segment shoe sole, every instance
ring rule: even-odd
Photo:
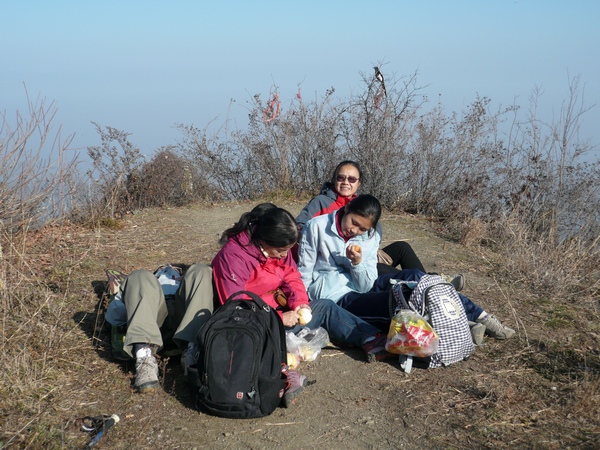
[[[474,344],[478,346],[483,345],[484,341],[485,331],[485,326],[482,324],[474,324],[476,325],[471,326],[471,333],[472,339]]]
[[[486,335],[492,338],[499,340],[506,340],[511,338],[514,337],[515,334],[514,333],[508,336],[504,335],[498,335],[490,333],[489,334],[486,330]]]
[[[151,382],[145,383],[139,386],[136,386],[136,390],[140,393],[144,393],[149,392],[154,390],[159,386],[159,382],[158,381],[155,381]]]
[[[302,393],[304,389],[302,386],[292,393],[288,394],[284,394],[284,406],[287,408],[291,407],[297,400],[301,393]]]

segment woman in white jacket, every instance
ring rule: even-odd
[[[357,197],[341,209],[309,220],[304,227],[300,243],[298,267],[310,299],[327,298],[383,331],[387,331],[390,321],[389,294],[391,278],[407,281],[417,281],[425,274],[421,270],[409,269],[379,276],[377,270],[377,252],[380,242],[380,234],[374,231],[381,215],[381,207],[379,201],[371,195],[365,194]],[[494,328],[493,338],[504,339],[511,337],[516,333],[459,292],[469,321],[482,323]]]
[[[381,215],[381,207],[379,201],[373,196],[366,194],[357,197],[344,207],[329,214],[316,217],[308,221],[304,228],[299,248],[299,270],[308,293],[311,299],[325,298],[333,300],[343,307],[384,331],[389,327],[390,315],[388,303],[389,278],[397,278],[409,281],[417,281],[424,273],[415,269],[404,270],[378,277],[377,264],[377,252],[380,242],[380,234],[374,231]]]

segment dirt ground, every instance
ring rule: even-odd
[[[526,448],[553,449],[600,447],[599,397],[598,328],[587,339],[588,353],[572,350],[563,330],[544,326],[553,316],[553,299],[542,302],[522,285],[503,283],[496,256],[443,239],[435,233],[435,223],[408,215],[383,214],[384,243],[400,239],[409,241],[429,271],[465,274],[467,282],[464,293],[518,331],[515,338],[508,341],[487,340],[467,361],[445,368],[402,372],[397,361],[367,364],[360,349],[325,348],[315,362],[301,364],[299,369],[311,382],[292,409],[279,408],[271,415],[262,419],[234,420],[208,416],[194,410],[177,357],[164,362],[162,388],[148,394],[138,394],[133,390],[134,365],[112,361],[104,346],[93,341],[96,313],[97,293],[105,279],[105,267],[129,271],[138,268],[153,269],[166,262],[177,263],[209,262],[218,249],[218,235],[255,204],[239,203],[164,210],[148,210],[126,217],[124,229],[75,230],[66,244],[81,254],[80,272],[72,275],[73,288],[82,294],[72,313],[70,333],[80,344],[64,357],[73,358],[73,378],[62,388],[70,391],[68,400],[62,397],[55,405],[56,418],[63,424],[63,434],[55,448],[82,448],[89,436],[79,430],[81,416],[117,413],[121,419],[97,445],[98,449],[265,449],[276,448],[299,449],[379,449],[388,448],[419,449]],[[274,201],[296,214],[303,204]]]

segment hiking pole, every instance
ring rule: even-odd
[[[114,424],[118,423],[120,419],[118,415],[114,414],[110,416],[106,415],[92,417],[88,417],[84,418],[84,424],[81,430],[91,432],[96,431],[97,433],[90,443],[85,447],[86,449],[91,448],[97,444],[102,437]],[[90,421],[89,425],[85,422]]]

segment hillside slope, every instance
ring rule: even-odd
[[[491,253],[461,246],[437,236],[431,222],[408,215],[383,214],[384,241],[409,240],[429,271],[466,274],[467,283],[464,293],[517,330],[517,337],[507,342],[488,340],[466,361],[447,368],[403,373],[396,362],[367,364],[360,349],[326,348],[315,362],[301,365],[300,370],[313,382],[292,409],[280,408],[264,419],[228,420],[208,416],[193,410],[177,357],[167,362],[162,389],[143,396],[133,390],[134,365],[112,362],[104,344],[93,340],[99,291],[103,287],[105,267],[130,271],[137,268],[153,269],[166,262],[177,263],[209,262],[218,249],[218,235],[255,204],[229,204],[146,211],[127,217],[122,229],[87,230],[74,227],[54,227],[39,233],[29,244],[40,275],[54,291],[35,317],[23,318],[23,326],[32,333],[27,342],[32,368],[40,364],[42,341],[52,341],[53,352],[43,355],[44,375],[13,373],[16,380],[29,376],[41,390],[35,399],[24,398],[19,407],[2,407],[1,442],[15,448],[81,448],[89,437],[79,429],[82,416],[117,413],[121,419],[96,448],[182,448],[238,449],[243,448],[404,448],[408,449],[451,448],[598,448],[600,444],[599,334],[597,305],[562,305],[560,299],[540,298],[521,285],[503,283],[500,261]],[[278,204],[297,214],[302,204],[288,202]],[[24,388],[2,386],[16,398],[24,393]],[[6,370],[22,367],[3,362]]]

